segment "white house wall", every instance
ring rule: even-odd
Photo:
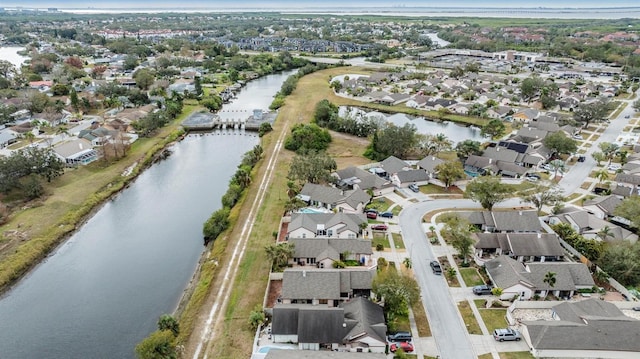
[[[503,300],[509,300],[515,296],[513,295],[519,295],[518,300],[527,300],[531,298],[532,294],[532,290],[526,286],[519,284],[513,286],[508,288],[503,288],[503,294],[499,297]],[[521,294],[524,292],[524,295]]]
[[[273,341],[276,343],[296,343],[298,342],[298,338],[297,334],[287,335],[278,335],[274,334],[273,337]]]

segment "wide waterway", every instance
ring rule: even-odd
[[[159,315],[173,312],[196,267],[203,250],[202,224],[211,213],[220,207],[220,200],[243,154],[260,142],[256,134],[239,131],[219,131],[214,133],[190,135],[172,147],[172,155],[141,174],[132,185],[106,204],[67,241],[0,300],[0,359],[50,358],[133,358],[135,345],[155,329]],[[223,107],[225,115],[246,116],[255,108],[266,109],[290,72],[272,75],[250,82],[234,102]]]

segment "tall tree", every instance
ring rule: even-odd
[[[566,169],[566,165],[565,162],[560,159],[556,159],[549,162],[549,165],[551,169],[554,173],[554,180],[556,179],[558,172],[562,171],[563,173]]]
[[[295,251],[295,246],[291,243],[276,243],[265,247],[265,249],[267,256],[272,262],[274,271],[278,272],[287,266],[289,260],[294,257]]]
[[[614,213],[617,216],[630,220],[633,226],[640,229],[640,196],[635,195],[625,199],[615,208]]]
[[[140,359],[175,359],[178,357],[176,351],[175,338],[172,332],[168,330],[157,330],[139,343],[135,348],[136,356]]]
[[[608,101],[604,99],[600,99],[600,100],[588,103],[581,104],[574,110],[573,115],[574,120],[580,123],[583,123],[583,127],[588,127],[591,122],[604,120],[612,109],[611,105]]]
[[[456,160],[457,161],[449,161],[438,164],[435,168],[437,174],[437,178],[442,181],[445,185],[447,191],[451,185],[456,181],[464,178],[465,176],[464,170],[460,162]]]
[[[496,204],[503,201],[508,198],[510,194],[508,187],[501,183],[499,177],[487,176],[483,176],[481,177],[477,177],[468,184],[465,191],[465,195],[469,198],[480,203],[483,208],[491,211]]]
[[[168,314],[163,315],[159,317],[157,325],[159,330],[168,330],[172,332],[175,337],[177,337],[180,331],[178,321],[172,316]]]
[[[526,202],[529,202],[535,205],[539,213],[544,205],[554,206],[555,205],[563,200],[562,191],[558,186],[554,185],[548,186],[539,184],[521,194],[521,199]]]
[[[543,139],[543,144],[548,148],[558,154],[571,154],[577,152],[577,145],[576,141],[568,137],[562,132],[558,131],[550,134]]]
[[[331,171],[332,172],[337,169],[336,162],[329,155],[324,152],[309,151],[303,154],[297,154],[292,161],[287,178],[298,183],[303,183],[307,182],[319,184],[324,183],[328,183],[332,181]]]
[[[462,259],[464,264],[468,263],[468,259],[472,253],[472,247],[474,243],[471,234],[469,222],[457,216],[453,216],[446,221],[443,229],[441,232],[442,236],[457,250],[459,255]]]
[[[620,146],[616,144],[607,142],[603,142],[598,145],[604,155],[604,156],[608,161],[608,165],[611,164],[612,159],[614,158],[620,149]]]
[[[393,324],[396,318],[403,315],[408,314],[408,309],[411,304],[420,299],[420,293],[419,288],[415,280],[408,276],[403,275],[396,271],[386,268],[379,271],[373,281],[372,289],[378,298],[384,298],[384,308],[388,323]]]
[[[491,119],[487,124],[482,127],[481,132],[482,135],[488,135],[492,138],[497,138],[502,136],[505,134],[506,128],[504,124],[501,120],[495,119]]]
[[[621,243],[612,243],[608,245],[600,258],[598,262],[601,268],[615,279],[625,286],[637,286],[640,282],[640,253],[640,245],[625,242]]]
[[[554,288],[557,280],[555,272],[547,272],[544,277],[543,282],[547,284],[551,289],[547,290],[545,296],[545,300],[552,288]]]
[[[465,159],[472,155],[478,155],[482,154],[481,143],[478,141],[467,139],[456,144],[455,150],[459,159]]]

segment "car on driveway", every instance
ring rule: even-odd
[[[388,338],[389,342],[408,342],[412,340],[412,336],[410,332],[402,331],[392,334],[388,335]]]
[[[393,218],[393,213],[389,211],[384,211],[386,212],[382,212],[377,215],[380,217],[389,218]]]
[[[487,285],[479,285],[473,287],[473,293],[477,295],[487,295],[492,294],[492,287]]]
[[[414,347],[411,343],[407,342],[399,342],[401,343],[397,343],[391,344],[390,349],[391,352],[395,352],[399,349],[403,349],[404,352],[409,353],[414,351]]]
[[[520,341],[521,339],[521,333],[516,330],[510,328],[507,328],[503,329],[495,329],[493,333],[493,336],[496,341]]]
[[[368,208],[364,210],[364,213],[374,213],[378,214],[378,210],[374,208]]]
[[[419,186],[417,184],[413,183],[408,186],[409,189],[416,193],[420,192]]]
[[[620,170],[622,166],[621,165],[616,163],[612,163],[611,165],[610,163],[608,167],[607,167],[609,171],[615,171],[613,172]]]
[[[372,231],[373,230],[386,231],[388,228],[388,226],[384,224],[375,224],[371,226]]]
[[[434,274],[439,275],[443,274],[442,273],[442,269],[439,263],[439,262],[434,260],[430,262],[430,266]]]
[[[367,218],[370,219],[377,219],[378,214],[375,212],[367,212],[366,215]]]

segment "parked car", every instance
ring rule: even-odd
[[[389,218],[393,218],[393,213],[389,211],[384,211],[386,212],[382,212],[377,215],[380,217]]]
[[[539,181],[539,178],[530,176],[526,176],[526,180],[530,182],[535,182]]]
[[[628,119],[630,118],[630,115],[624,115],[626,116],[623,118]]]
[[[536,178],[538,180],[542,179],[541,178],[541,176],[539,174],[535,173],[530,173],[526,174],[526,177]]]
[[[583,139],[582,135],[578,134],[574,134],[573,136],[572,134],[573,139],[582,140],[583,140]]]
[[[404,352],[409,353],[414,351],[414,348],[412,344],[408,342],[399,342],[401,343],[397,343],[391,344],[390,349],[391,352],[396,352],[399,348],[403,349]]]
[[[388,226],[384,224],[375,224],[371,226],[371,229],[374,230],[386,231],[388,228]]]
[[[409,189],[416,193],[420,192],[419,187],[417,184],[413,183],[408,186]]]
[[[438,261],[431,261],[430,264],[432,270],[434,274],[439,275],[443,274],[442,273],[442,269]]]
[[[616,163],[611,163],[613,164],[609,164],[608,169],[610,171],[616,171],[620,170],[622,166],[621,165]]]
[[[378,210],[374,208],[368,208],[364,210],[364,213],[374,213],[378,214]]]
[[[366,215],[367,218],[372,219],[377,219],[378,214],[375,212],[367,212]]]
[[[580,155],[577,160],[577,162],[585,162],[586,158],[586,156],[582,155]]]
[[[492,287],[487,285],[481,285],[477,286],[474,286],[473,289],[472,288],[474,294],[479,295],[487,295],[492,294]]]
[[[510,328],[507,328],[503,329],[495,329],[493,333],[493,336],[496,341],[520,341],[521,339],[521,333],[516,330]]]
[[[412,337],[411,333],[404,331],[400,331],[402,332],[397,332],[388,336],[388,340],[391,342],[407,342],[411,341]]]

